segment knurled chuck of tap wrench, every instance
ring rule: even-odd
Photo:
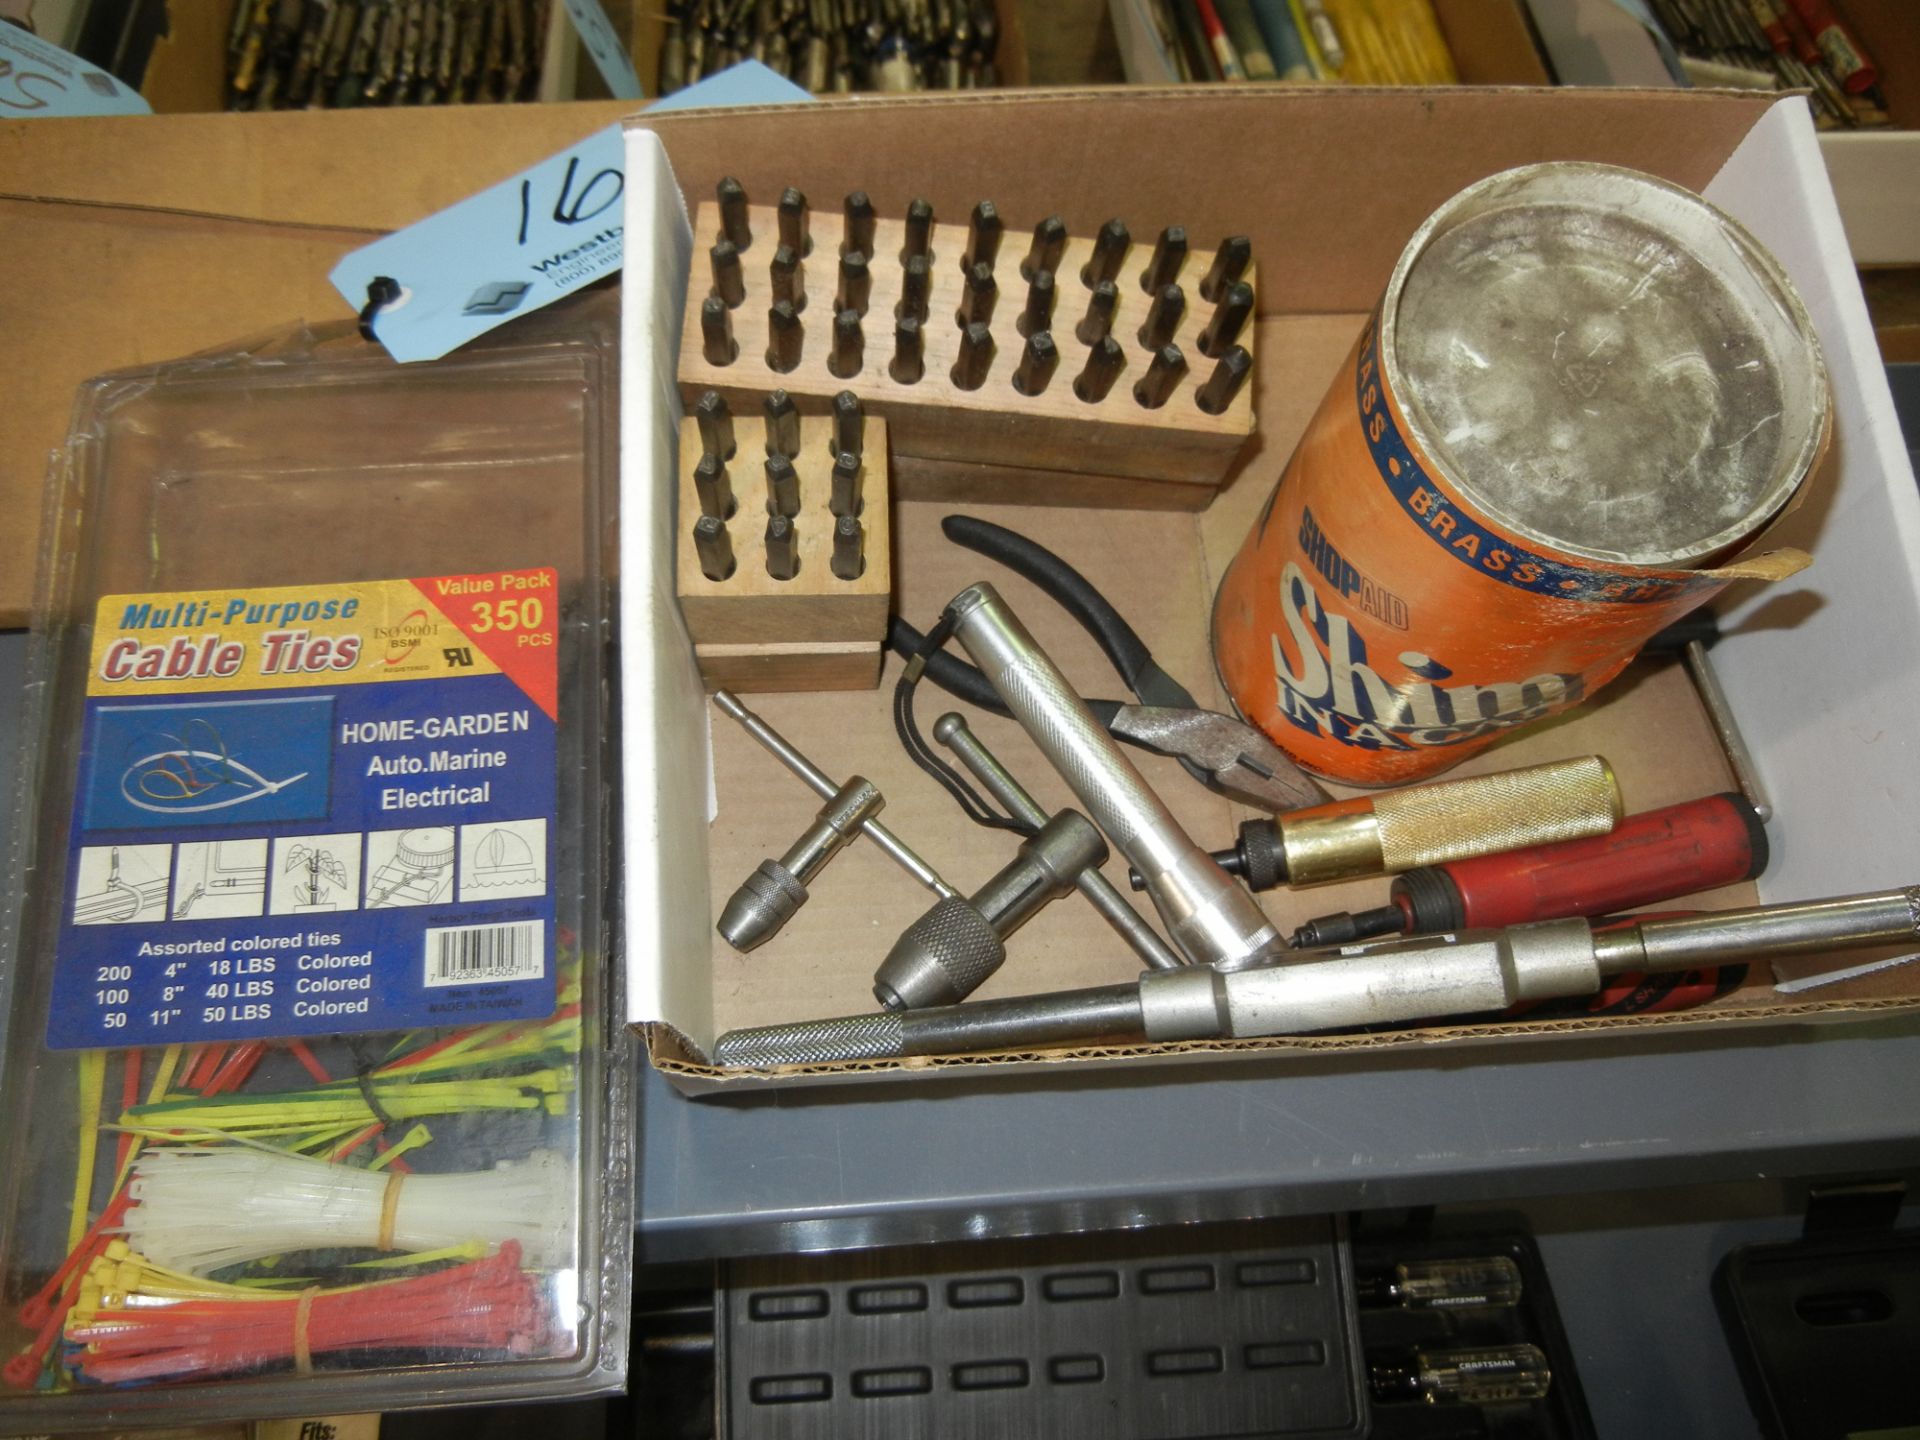
[[[870,781],[854,775],[824,805],[812,825],[779,860],[765,859],[735,892],[724,907],[716,929],[736,950],[747,952],[771,939],[808,899],[807,885],[826,863],[860,832],[863,823],[884,808],[884,797]]]
[[[1014,859],[969,898],[943,898],[905,930],[875,973],[874,996],[890,1011],[959,1003],[979,987],[1006,960],[1005,940],[1048,903],[1074,889],[1081,872],[1104,863],[1110,851],[1098,830],[1079,812],[1063,808],[1021,845]]]

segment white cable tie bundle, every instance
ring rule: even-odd
[[[251,1146],[160,1148],[143,1153],[128,1184],[131,1205],[120,1228],[134,1248],[161,1266],[200,1275],[249,1260],[310,1249],[364,1247],[422,1253],[479,1241],[494,1249],[509,1239],[519,1241],[529,1269],[560,1268],[572,1260],[567,1240],[573,1208],[570,1169],[560,1155],[544,1150],[486,1171],[429,1174],[371,1171]]]

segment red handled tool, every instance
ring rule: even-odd
[[[1848,94],[1862,94],[1878,84],[1878,69],[1858,41],[1839,18],[1827,0],[1790,0],[1793,9],[1812,37],[1829,69]]]
[[[1338,912],[1309,920],[1295,931],[1292,942],[1297,949],[1339,945],[1390,934],[1421,934],[1505,926],[1540,920],[1619,913],[1757,876],[1768,862],[1768,848],[1763,825],[1753,806],[1738,793],[1727,793],[1629,817],[1610,833],[1409,870],[1394,879],[1389,905],[1360,912]]]

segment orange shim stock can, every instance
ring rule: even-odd
[[[1639,172],[1583,163],[1525,166],[1476,183],[1443,206],[1408,242],[1384,293],[1221,584],[1212,614],[1215,663],[1234,705],[1306,766],[1338,781],[1373,786],[1417,781],[1450,767],[1513,729],[1586,700],[1623,668],[1651,635],[1737,579],[1782,579],[1810,562],[1800,550],[1742,553],[1787,508],[1826,447],[1832,418],[1826,372],[1810,321],[1780,267],[1738,223],[1693,193]]]

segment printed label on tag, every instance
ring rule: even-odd
[[[601,0],[564,0],[565,7],[585,48],[595,64],[613,97],[619,99],[638,99],[643,97],[643,90],[629,54],[609,21]]]
[[[389,277],[399,285],[399,297],[381,308],[373,321],[374,334],[396,359],[404,362],[436,359],[516,316],[546,306],[585,285],[619,271],[623,257],[624,156],[620,127],[614,124],[524,172],[348,255],[331,272],[330,281],[357,311],[365,306],[375,278]]]
[[[105,597],[98,605],[47,1043],[57,1049],[288,1037],[546,1017],[556,1005],[554,896],[558,605],[555,571],[538,569],[355,584]]]
[[[0,22],[0,119],[81,116],[151,114],[151,106],[141,95],[103,70],[11,24]]]

